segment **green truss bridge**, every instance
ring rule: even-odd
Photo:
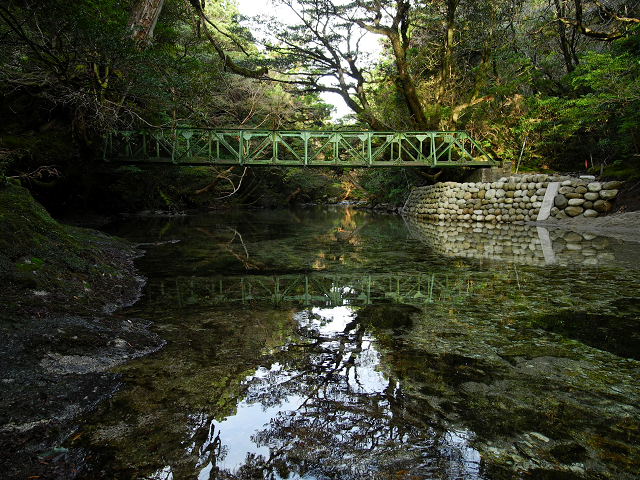
[[[255,130],[216,130],[201,128],[186,128],[164,129],[158,128],[139,131],[125,131],[112,133],[107,136],[103,148],[104,161],[130,163],[169,163],[183,165],[262,166],[416,167],[470,166],[490,167],[498,164],[465,131],[391,132],[347,131],[277,131]]]

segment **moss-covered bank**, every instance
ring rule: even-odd
[[[0,358],[0,448],[0,471],[10,478],[72,478],[74,460],[60,445],[72,432],[74,419],[114,392],[118,385],[118,376],[108,371],[111,367],[159,348],[163,343],[147,330],[148,323],[132,318],[127,319],[112,314],[116,307],[130,304],[137,299],[144,280],[134,272],[133,259],[140,253],[122,241],[94,231],[63,226],[51,218],[44,208],[34,201],[27,190],[16,185],[3,185],[0,189]]]
[[[3,285],[0,316],[28,315],[37,314],[41,316],[52,310],[81,313],[87,310],[113,309],[118,303],[131,303],[137,296],[136,289],[127,284],[140,282],[133,273],[132,260],[137,254],[131,245],[95,231],[64,226],[52,219],[44,208],[34,201],[26,189],[16,186],[9,186],[0,190],[0,281]]]

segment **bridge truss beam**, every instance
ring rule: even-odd
[[[274,131],[252,130],[215,130],[199,128],[178,128],[115,132],[105,138],[103,157],[105,161],[130,162],[169,163],[185,165],[296,166],[390,167],[493,166],[497,164],[482,148],[479,144],[464,131],[395,132],[343,131]]]

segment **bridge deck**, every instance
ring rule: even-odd
[[[107,135],[102,153],[105,161],[123,162],[168,163],[184,165],[305,166],[380,167],[470,166],[493,166],[497,164],[465,131],[437,132],[299,131],[227,130],[216,130],[197,128],[177,128],[118,132]]]

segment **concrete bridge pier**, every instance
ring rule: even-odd
[[[473,183],[489,183],[498,181],[501,177],[509,177],[511,174],[512,162],[506,161],[502,161],[499,166],[483,167],[477,168],[464,179],[464,182]]]

